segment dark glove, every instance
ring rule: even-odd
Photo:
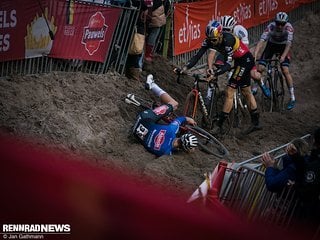
[[[207,69],[207,75],[209,76],[210,75],[214,75],[214,70],[212,69]]]
[[[175,73],[180,75],[184,73],[187,69],[187,67],[185,66],[181,68],[178,67],[174,69],[174,71]]]
[[[174,68],[173,72],[174,70],[174,73],[178,74],[178,75],[182,73],[182,69],[178,67],[176,68]]]

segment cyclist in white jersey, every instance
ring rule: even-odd
[[[291,110],[295,105],[296,100],[294,93],[293,80],[291,75],[289,71],[290,59],[290,51],[293,40],[293,36],[294,30],[292,26],[288,21],[288,15],[284,12],[278,12],[275,17],[274,21],[269,24],[261,36],[260,40],[257,45],[254,53],[255,59],[259,59],[257,57],[261,49],[262,49],[263,43],[267,42],[266,46],[264,50],[260,59],[259,66],[259,71],[264,70],[263,66],[266,66],[266,62],[262,59],[268,59],[272,58],[276,54],[280,54],[280,58],[281,70],[284,75],[290,95],[290,99],[287,106],[287,110]]]

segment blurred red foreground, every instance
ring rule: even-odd
[[[218,200],[213,200],[210,210],[192,206],[186,203],[186,199],[167,200],[163,197],[165,193],[158,190],[153,186],[142,186],[134,181],[134,178],[106,169],[96,167],[83,160],[67,158],[60,153],[55,153],[20,140],[0,134],[0,188],[1,192],[0,219],[1,229],[3,224],[46,224],[50,223],[71,225],[71,235],[45,235],[45,239],[150,239],[154,240],[175,239],[202,239],[206,238],[230,240],[243,239],[249,240],[266,239],[302,239],[297,236],[292,236],[269,227],[249,225],[220,204]]]

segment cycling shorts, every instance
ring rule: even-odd
[[[162,118],[169,115],[172,111],[173,113],[173,106],[170,104],[165,104],[153,109],[149,109],[139,113],[140,121],[144,121],[152,122],[156,123],[157,122]]]
[[[267,44],[262,54],[261,59],[263,59],[259,61],[260,66],[261,65],[266,66],[266,62],[262,60],[265,59],[272,59],[273,56],[277,54],[281,55],[284,51],[286,46],[286,44],[277,44],[269,42],[267,42]],[[288,54],[285,59],[281,64],[281,66],[285,66],[289,67],[290,65],[290,54]]]
[[[251,82],[251,77],[250,72],[255,66],[254,58],[250,52],[249,52],[240,58],[238,58],[234,59],[234,69],[232,70],[232,74],[229,80],[227,85],[232,88],[236,89],[239,85],[241,89],[242,88],[250,86]]]

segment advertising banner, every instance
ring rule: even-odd
[[[242,25],[247,28],[250,28],[272,20],[279,11],[289,12],[303,4],[312,2],[315,0],[237,0],[233,1],[230,5],[230,1],[216,0],[209,1],[205,1],[188,3],[178,3],[174,4],[174,55],[182,54],[200,48],[201,44],[205,37],[205,28],[210,19],[220,20],[221,16],[226,15],[231,15],[236,19],[237,23]]]
[[[94,61],[103,62],[108,51],[119,16],[122,10],[119,8],[108,8],[100,6],[94,6],[67,1],[59,0],[54,1],[46,0],[40,1],[41,7],[38,1],[29,0],[25,0],[23,5],[20,0],[2,0],[0,10],[0,61],[5,61],[37,57],[45,55],[57,58],[89,60]]]
[[[216,1],[200,1],[202,2],[184,3],[174,4],[174,54],[176,55],[196,49],[200,47],[202,42],[205,37],[205,28],[208,23],[208,20],[211,19],[214,14],[215,7]]]

